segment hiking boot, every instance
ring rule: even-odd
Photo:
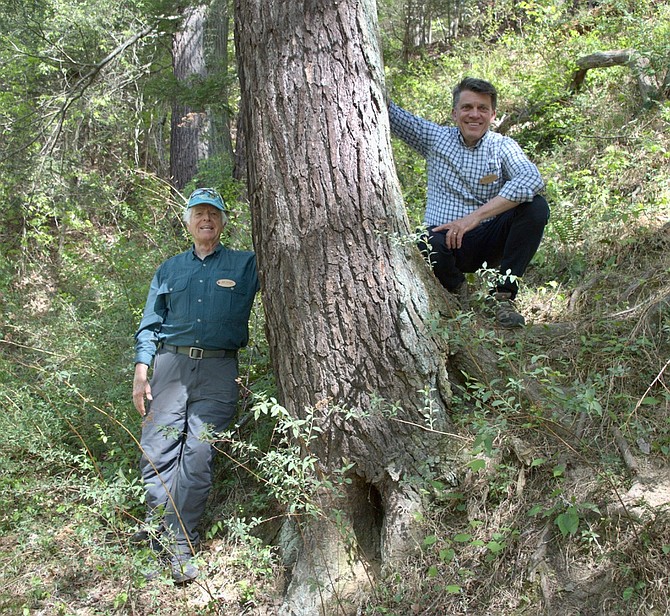
[[[512,328],[523,327],[525,324],[525,319],[519,312],[516,307],[514,302],[511,298],[511,293],[497,291],[487,297],[487,304],[494,315],[496,322],[500,327],[507,328]]]
[[[170,558],[169,564],[172,577],[175,583],[182,584],[195,580],[199,576],[199,571],[190,555],[175,555]]]
[[[467,281],[463,281],[457,288],[449,292],[457,298],[460,307],[463,311],[467,311],[469,307],[469,294],[468,285]]]
[[[145,571],[144,570],[143,576],[146,581],[150,582],[159,578],[164,572],[164,567],[152,567]]]
[[[158,550],[154,547],[158,539],[152,538],[151,540],[151,546],[153,553],[149,558],[148,567],[143,571],[143,575],[146,581],[151,581],[160,577],[165,573],[169,563],[166,552],[164,550],[162,544]]]

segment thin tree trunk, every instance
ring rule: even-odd
[[[324,511],[338,512],[337,521],[325,514],[302,525],[303,547],[296,563],[283,614],[354,614],[358,600],[379,567],[390,564],[418,546],[416,514],[422,507],[414,479],[422,475],[429,460],[444,453],[433,430],[448,428],[447,410],[451,393],[446,369],[447,343],[432,332],[430,315],[445,307],[448,300],[410,241],[400,242],[409,231],[392,159],[374,0],[313,0],[301,3],[237,0],[236,25],[253,226],[273,367],[281,400],[294,417],[315,413],[322,436],[309,445],[326,477],[349,462],[354,464],[340,498],[326,489],[319,494]]]
[[[404,62],[408,62],[412,55],[412,53],[430,43],[431,35],[430,8],[424,0],[405,0],[403,9],[404,19],[404,24],[403,47],[402,53]]]
[[[218,92],[218,99],[215,104],[210,105],[211,124],[209,146],[209,158],[218,157],[221,161],[221,172],[224,177],[231,177],[233,172],[234,157],[231,127],[230,98],[227,79],[229,63],[228,42],[230,31],[230,23],[229,0],[213,0],[208,13],[207,22],[207,30],[212,39],[211,50],[207,55],[208,75],[218,74],[221,78],[222,88]]]
[[[208,149],[206,135],[208,126],[206,114],[201,110],[196,110],[178,100],[173,103],[171,125],[170,168],[173,185],[180,190],[197,174],[199,161],[206,157]],[[204,25],[206,10],[204,5],[186,8],[182,29],[173,36],[173,70],[176,80],[186,85],[195,77],[204,77],[206,73],[204,50]]]

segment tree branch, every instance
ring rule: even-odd
[[[588,70],[596,68],[605,68],[624,64],[630,68],[637,80],[639,90],[644,104],[648,104],[658,96],[657,90],[648,75],[649,59],[643,56],[633,49],[624,49],[599,52],[582,57],[577,62],[577,69],[574,74],[570,88],[571,93],[578,92],[582,85]]]
[[[635,50],[629,49],[597,52],[580,58],[576,61],[577,68],[573,74],[568,91],[569,96],[573,95],[581,89],[588,70],[623,65],[628,66],[636,78],[638,87],[644,106],[648,106],[651,102],[670,93],[670,70],[661,89],[656,88],[648,74],[650,61]],[[497,128],[497,132],[504,134],[508,132],[512,126],[526,122],[549,106],[558,103],[565,104],[565,98],[561,97],[547,102],[532,104],[526,107],[512,110],[509,114],[505,115]]]
[[[141,39],[155,31],[155,26],[147,26],[142,30],[123,42],[97,63],[71,87],[64,92],[64,100],[57,111],[54,115],[58,118],[56,128],[42,150],[43,153],[49,153],[55,145],[60,135],[68,110],[78,99],[82,97],[88,87],[94,82],[96,78],[103,69],[116,58],[123,54],[127,48],[131,46]]]

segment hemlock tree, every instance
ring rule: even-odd
[[[226,177],[232,176],[235,162],[235,155],[231,131],[230,91],[228,74],[230,62],[228,50],[229,37],[231,28],[231,18],[232,4],[229,8],[229,0],[212,0],[209,11],[205,33],[207,42],[211,37],[211,50],[207,58],[210,68],[207,73],[216,74],[223,91],[217,90],[217,101],[210,101],[211,133],[209,151],[210,158],[220,157],[224,173]]]
[[[323,515],[300,522],[301,545],[283,609],[284,614],[353,613],[362,592],[380,569],[417,547],[416,514],[422,510],[417,480],[431,461],[444,454],[451,440],[437,434],[448,428],[449,385],[446,341],[434,333],[432,315],[448,305],[448,300],[417,252],[409,230],[392,158],[374,0],[283,2],[237,0],[236,27],[253,228],[267,322],[267,333],[281,402],[295,418],[314,414],[321,433],[308,452],[318,456],[324,477],[346,467],[348,482],[339,491],[322,489],[319,495]]]

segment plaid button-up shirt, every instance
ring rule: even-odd
[[[464,217],[497,195],[518,203],[529,201],[544,188],[544,183],[537,168],[527,157],[516,142],[512,139],[489,130],[472,149],[464,143],[458,128],[442,126],[414,115],[390,102],[389,109],[390,126],[393,134],[401,139],[426,159],[427,183],[427,200],[424,221],[425,226],[440,225]]]

